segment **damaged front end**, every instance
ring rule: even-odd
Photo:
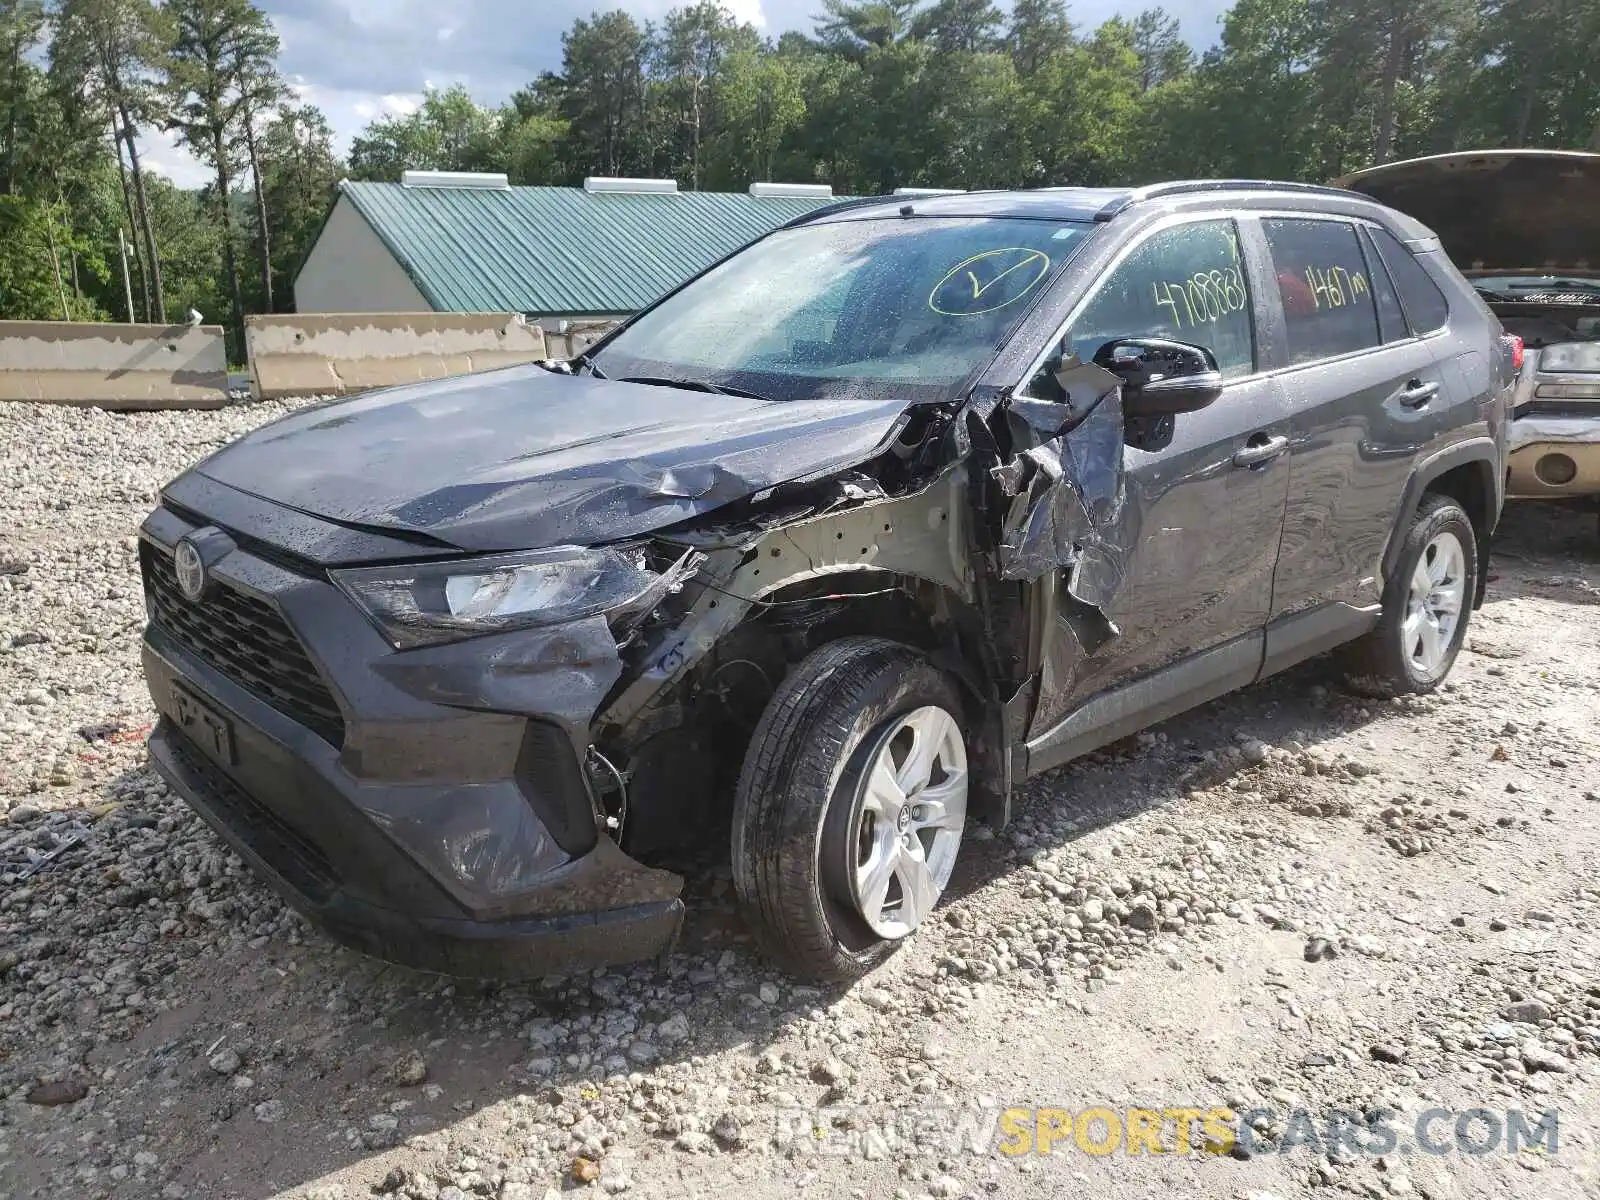
[[[667,852],[690,858],[727,824],[727,806],[754,727],[786,672],[813,650],[842,636],[879,635],[921,648],[964,687],[974,761],[974,805],[996,825],[1008,818],[1013,747],[1020,741],[1038,694],[1040,664],[1029,634],[1030,590],[1036,581],[1062,573],[1067,603],[1082,609],[1087,651],[1119,633],[1104,611],[1122,587],[1129,541],[1122,461],[1124,426],[1115,374],[1075,362],[1059,374],[1061,402],[983,395],[957,408],[924,412],[885,454],[831,478],[766,492],[746,502],[653,535],[650,552],[661,562],[699,564],[620,644],[623,674],[591,722],[593,778],[607,824],[626,850],[649,858]]]
[[[161,719],[150,748],[164,776],[280,893],[339,939],[377,957],[425,969],[509,978],[646,958],[672,944],[682,918],[683,870],[722,856],[734,783],[756,724],[785,674],[815,648],[841,637],[873,634],[919,648],[961,685],[970,732],[974,811],[997,824],[1006,819],[1014,747],[1033,714],[1042,666],[1030,628],[1030,591],[1060,572],[1072,602],[1098,614],[1119,589],[1126,541],[1116,377],[1080,367],[1060,404],[982,394],[959,403],[905,406],[884,424],[847,433],[865,450],[847,462],[841,450],[789,481],[740,476],[725,503],[687,501],[691,516],[590,544],[515,551],[488,545],[466,558],[424,530],[399,530],[302,512],[195,471],[172,485],[140,533],[149,610],[144,669]],[[204,570],[198,599],[181,594],[179,553],[189,545]],[[448,509],[435,505],[460,530],[487,532],[482,507]],[[643,491],[622,506],[631,522],[664,509]],[[592,490],[614,477],[585,462],[574,470]],[[557,490],[575,491],[573,480],[547,473]],[[685,484],[683,470],[649,477]]]

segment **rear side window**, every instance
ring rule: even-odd
[[[1412,332],[1420,336],[1442,328],[1448,320],[1449,311],[1445,296],[1413,255],[1397,238],[1382,228],[1372,228],[1371,234],[1394,281]]]
[[[1404,340],[1410,336],[1398,294],[1382,260],[1370,244],[1364,243],[1363,248],[1366,253],[1369,267],[1369,280],[1378,311],[1380,331],[1383,342],[1390,343]]]
[[[1371,348],[1380,344],[1378,317],[1366,265],[1354,227],[1344,222],[1320,220],[1268,219],[1261,221],[1270,249],[1286,321],[1290,363],[1304,363]]]

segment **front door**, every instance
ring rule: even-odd
[[[1252,678],[1260,665],[1260,638],[1268,616],[1288,488],[1288,416],[1275,381],[1257,373],[1253,291],[1235,223],[1228,219],[1206,218],[1169,225],[1145,236],[1104,277],[1068,323],[1062,349],[1088,362],[1101,345],[1118,337],[1155,336],[1201,345],[1213,352],[1227,382],[1222,396],[1205,410],[1177,416],[1162,437],[1124,446],[1126,503],[1131,506],[1133,539],[1124,582],[1104,613],[1116,628],[1112,635],[1068,595],[1061,575],[1043,587],[1042,684],[1029,738],[1045,734],[1095,695],[1187,661],[1207,663],[1198,670],[1214,679],[1187,679],[1176,686],[1217,694]],[[1233,648],[1216,655],[1201,654],[1233,643]]]

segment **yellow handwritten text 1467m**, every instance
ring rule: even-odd
[[[1369,290],[1365,276],[1359,272],[1352,273],[1341,267],[1323,268],[1308,266],[1305,273],[1317,308],[1341,308],[1352,302],[1355,297],[1367,295]]]

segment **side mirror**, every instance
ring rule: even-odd
[[[1116,339],[1103,344],[1093,358],[1094,363],[1122,379],[1124,414],[1130,417],[1161,417],[1197,411],[1211,405],[1222,393],[1224,381],[1213,354],[1205,347],[1157,338],[1133,337]]]

